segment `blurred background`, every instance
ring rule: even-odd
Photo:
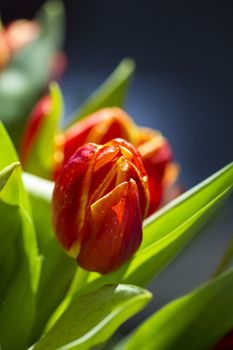
[[[64,0],[67,18],[65,48],[68,58],[68,67],[60,84],[65,98],[65,112],[68,117],[74,110],[112,71],[122,58],[131,57],[135,60],[137,69],[126,105],[127,112],[140,124],[159,129],[170,141],[177,161],[181,164],[182,170],[180,181],[187,189],[196,184],[231,161],[233,156],[233,1],[149,1],[137,2],[129,0],[108,1],[80,0]],[[154,300],[147,310],[140,314],[139,318],[144,317],[144,313],[149,313],[168,301],[189,291],[210,276],[220,257],[228,239],[233,232],[233,206],[231,200],[216,218],[212,225],[202,232],[180,256],[151,286],[155,294]],[[3,21],[7,22],[16,18],[32,18],[43,2],[38,0],[25,1],[13,0],[1,0],[0,9]],[[129,322],[122,332],[127,332],[139,319],[135,318]]]

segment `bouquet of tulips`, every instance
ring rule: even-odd
[[[233,269],[228,267],[233,259],[233,241],[229,242],[225,253],[216,270],[207,282],[184,296],[169,303],[153,314],[123,339],[119,337],[111,341],[113,334],[124,322],[145,307],[151,301],[152,293],[145,289],[203,227],[231,194],[233,187],[233,164],[228,165],[185,193],[179,182],[180,167],[176,162],[169,142],[159,131],[137,125],[122,108],[129,84],[134,71],[134,62],[129,59],[123,60],[107,80],[76,110],[67,123],[62,123],[63,109],[62,93],[57,83],[51,81],[63,71],[65,59],[60,50],[63,28],[63,8],[60,2],[48,2],[34,22],[15,22],[0,31],[0,63],[2,70],[0,74],[0,184],[0,259],[1,280],[0,289],[0,349],[5,350],[105,349],[126,350],[170,350],[233,349]],[[18,30],[25,32],[22,40],[17,37]]]

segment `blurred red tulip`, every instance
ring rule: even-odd
[[[39,24],[35,21],[31,20],[24,20],[20,19],[12,22],[0,31],[0,70],[4,69],[12,57],[23,48],[37,38],[40,32],[40,28]],[[66,67],[67,59],[65,53],[60,51],[51,56],[50,69],[50,73],[48,77],[48,81],[57,80],[63,73]]]
[[[41,98],[37,103],[28,119],[24,132],[22,139],[21,146],[20,157],[23,167],[26,163],[29,155],[33,147],[33,145],[37,137],[39,131],[43,123],[44,119],[48,116],[51,109],[51,97],[50,95],[46,95]]]
[[[9,61],[12,55],[13,55],[35,39],[39,33],[39,26],[36,21],[22,20],[16,20],[11,23],[0,31],[0,69],[3,69]]]
[[[15,53],[34,40],[38,35],[40,30],[39,25],[36,21],[24,20],[16,20],[11,23],[5,28],[5,36],[8,46],[10,49],[11,53]]]
[[[142,237],[142,220],[146,217],[149,201],[147,177],[141,158],[135,147],[122,139],[114,139],[102,146],[92,143],[87,143],[76,150],[63,168],[55,184],[53,196],[53,221],[57,238],[68,253],[76,258],[81,267],[87,270],[94,271],[104,274],[115,270],[129,259],[139,247]]]
[[[76,123],[67,130],[64,135],[65,136],[64,143],[64,164],[76,150],[79,147],[88,142],[93,142],[99,144],[103,144],[115,138],[121,138],[126,140],[131,143],[134,143],[134,129],[136,126],[128,115],[124,111],[117,107],[109,108],[102,109],[92,114],[79,122]]]

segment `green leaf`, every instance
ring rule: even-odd
[[[24,167],[25,171],[35,174],[44,178],[51,178],[52,176],[54,160],[53,157],[54,157],[55,137],[58,132],[58,128],[59,124],[63,111],[63,101],[61,91],[56,83],[52,83],[50,86],[51,105],[51,109],[49,113],[43,120],[35,139],[27,161]]]
[[[61,45],[63,37],[64,13],[62,2],[58,1],[49,1],[45,3],[40,12],[37,19],[41,27],[41,31],[38,37],[14,56],[11,62],[7,67],[0,75],[0,120],[2,120],[15,143],[19,144],[19,139],[23,129],[25,121],[48,81],[51,68],[51,59],[53,55]]]
[[[189,294],[172,302],[164,307],[142,324],[131,337],[125,349],[130,350],[144,349],[146,344],[146,350],[171,350],[175,349],[184,350],[196,350],[209,349],[214,345],[229,331],[233,328],[233,268],[226,273],[216,278]]]
[[[48,324],[48,328],[57,320],[64,311],[70,301],[81,293],[95,289],[105,284],[112,283],[116,284],[122,282],[143,286],[160,273],[162,269],[166,267],[184,246],[197,234],[213,213],[224,201],[229,195],[233,188],[233,162],[200,184],[184,194],[177,199],[166,206],[148,220],[144,229],[144,235],[141,249],[137,252],[131,260],[115,272],[102,276],[96,273],[89,273],[84,284],[78,283],[71,289],[66,297],[51,318]]]
[[[35,176],[25,173],[24,172],[23,177],[24,184],[29,194],[32,211],[33,220],[35,227],[40,254],[42,255],[42,263],[41,276],[37,295],[36,308],[36,315],[32,332],[31,333],[31,340],[34,342],[40,336],[47,321],[51,314],[61,302],[67,292],[76,269],[76,264],[75,260],[69,257],[59,245],[54,234],[51,223],[51,206],[50,202],[53,189],[53,183]]]
[[[75,300],[69,307],[54,326],[33,348],[35,350],[59,350],[76,349],[80,350],[89,349],[98,345],[103,345],[120,325],[126,320],[136,313],[146,305],[151,298],[151,293],[139,287],[127,285],[107,285],[93,292],[83,295]]]
[[[168,231],[171,231],[181,224],[188,218],[192,216],[207,205],[211,201],[230,187],[229,192],[233,185],[233,163],[231,163],[214,174],[173,201],[164,207],[159,211],[147,219],[144,223],[144,233],[143,242],[140,249],[143,249],[166,236]]]
[[[132,78],[135,68],[135,64],[132,59],[126,58],[120,62],[120,63],[113,72],[101,86],[75,111],[71,121],[68,126],[72,125],[72,124],[86,116],[98,110],[105,107],[117,106],[121,107],[123,105],[130,81]]]
[[[34,320],[35,312],[35,296],[38,286],[40,271],[40,260],[38,254],[34,227],[31,219],[28,199],[21,180],[21,169],[18,167],[17,156],[9,138],[2,124],[0,122],[0,172],[2,169],[6,181],[0,192],[0,269],[1,273],[0,296],[0,344],[3,349],[23,349],[28,344],[30,332]],[[7,179],[6,172],[11,173]],[[11,168],[15,168],[13,172]],[[12,337],[12,331],[14,332]]]
[[[7,203],[8,199],[12,196],[7,189],[7,185],[13,172],[19,164],[18,162],[15,162],[2,169],[0,172],[0,217],[1,221],[0,238],[0,273],[1,277],[0,292],[0,299],[1,303],[11,280],[16,266],[16,261],[12,244],[15,233],[18,229],[18,221],[15,215],[16,211],[13,206]],[[13,226],[11,231],[11,235],[5,236],[6,232],[5,227],[8,227],[9,222],[14,222],[14,226]]]

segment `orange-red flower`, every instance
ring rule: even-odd
[[[13,55],[36,38],[39,33],[39,26],[36,21],[22,20],[16,20],[11,23],[5,28],[0,31],[0,69],[4,68],[7,63],[12,56]]]
[[[36,140],[37,136],[45,118],[48,117],[49,114],[52,107],[51,96],[49,95],[45,95],[38,101],[31,113],[31,114],[28,119],[27,123],[25,127],[24,133],[22,137],[20,157],[23,167],[26,163],[30,153]]]
[[[114,139],[102,146],[92,143],[87,143],[76,150],[63,168],[55,183],[53,198],[53,221],[57,238],[68,253],[77,258],[78,263],[85,269],[99,272],[103,274],[113,271],[129,259],[139,247],[142,237],[142,220],[146,217],[149,201],[147,177],[141,158],[135,147],[122,139]]]
[[[67,130],[64,134],[64,164],[69,159],[71,155],[75,152],[77,148],[88,142],[93,142],[99,144],[103,144],[115,138],[120,138],[124,139],[133,144],[135,143],[135,134],[134,130],[136,126],[133,122],[131,118],[121,109],[116,107],[102,109],[96,112],[82,120],[76,123]]]
[[[55,176],[76,150],[80,146],[87,142],[93,142],[99,144],[103,144],[114,138],[119,137],[123,138],[137,147],[142,157],[145,169],[148,175],[150,196],[150,205],[148,215],[152,214],[162,203],[168,197],[167,193],[167,189],[173,184],[177,177],[178,173],[178,168],[176,164],[172,162],[173,157],[171,148],[167,140],[157,131],[147,128],[138,127],[128,115],[122,109],[115,107],[101,109],[70,127],[64,134],[64,158],[62,162],[56,165]]]

